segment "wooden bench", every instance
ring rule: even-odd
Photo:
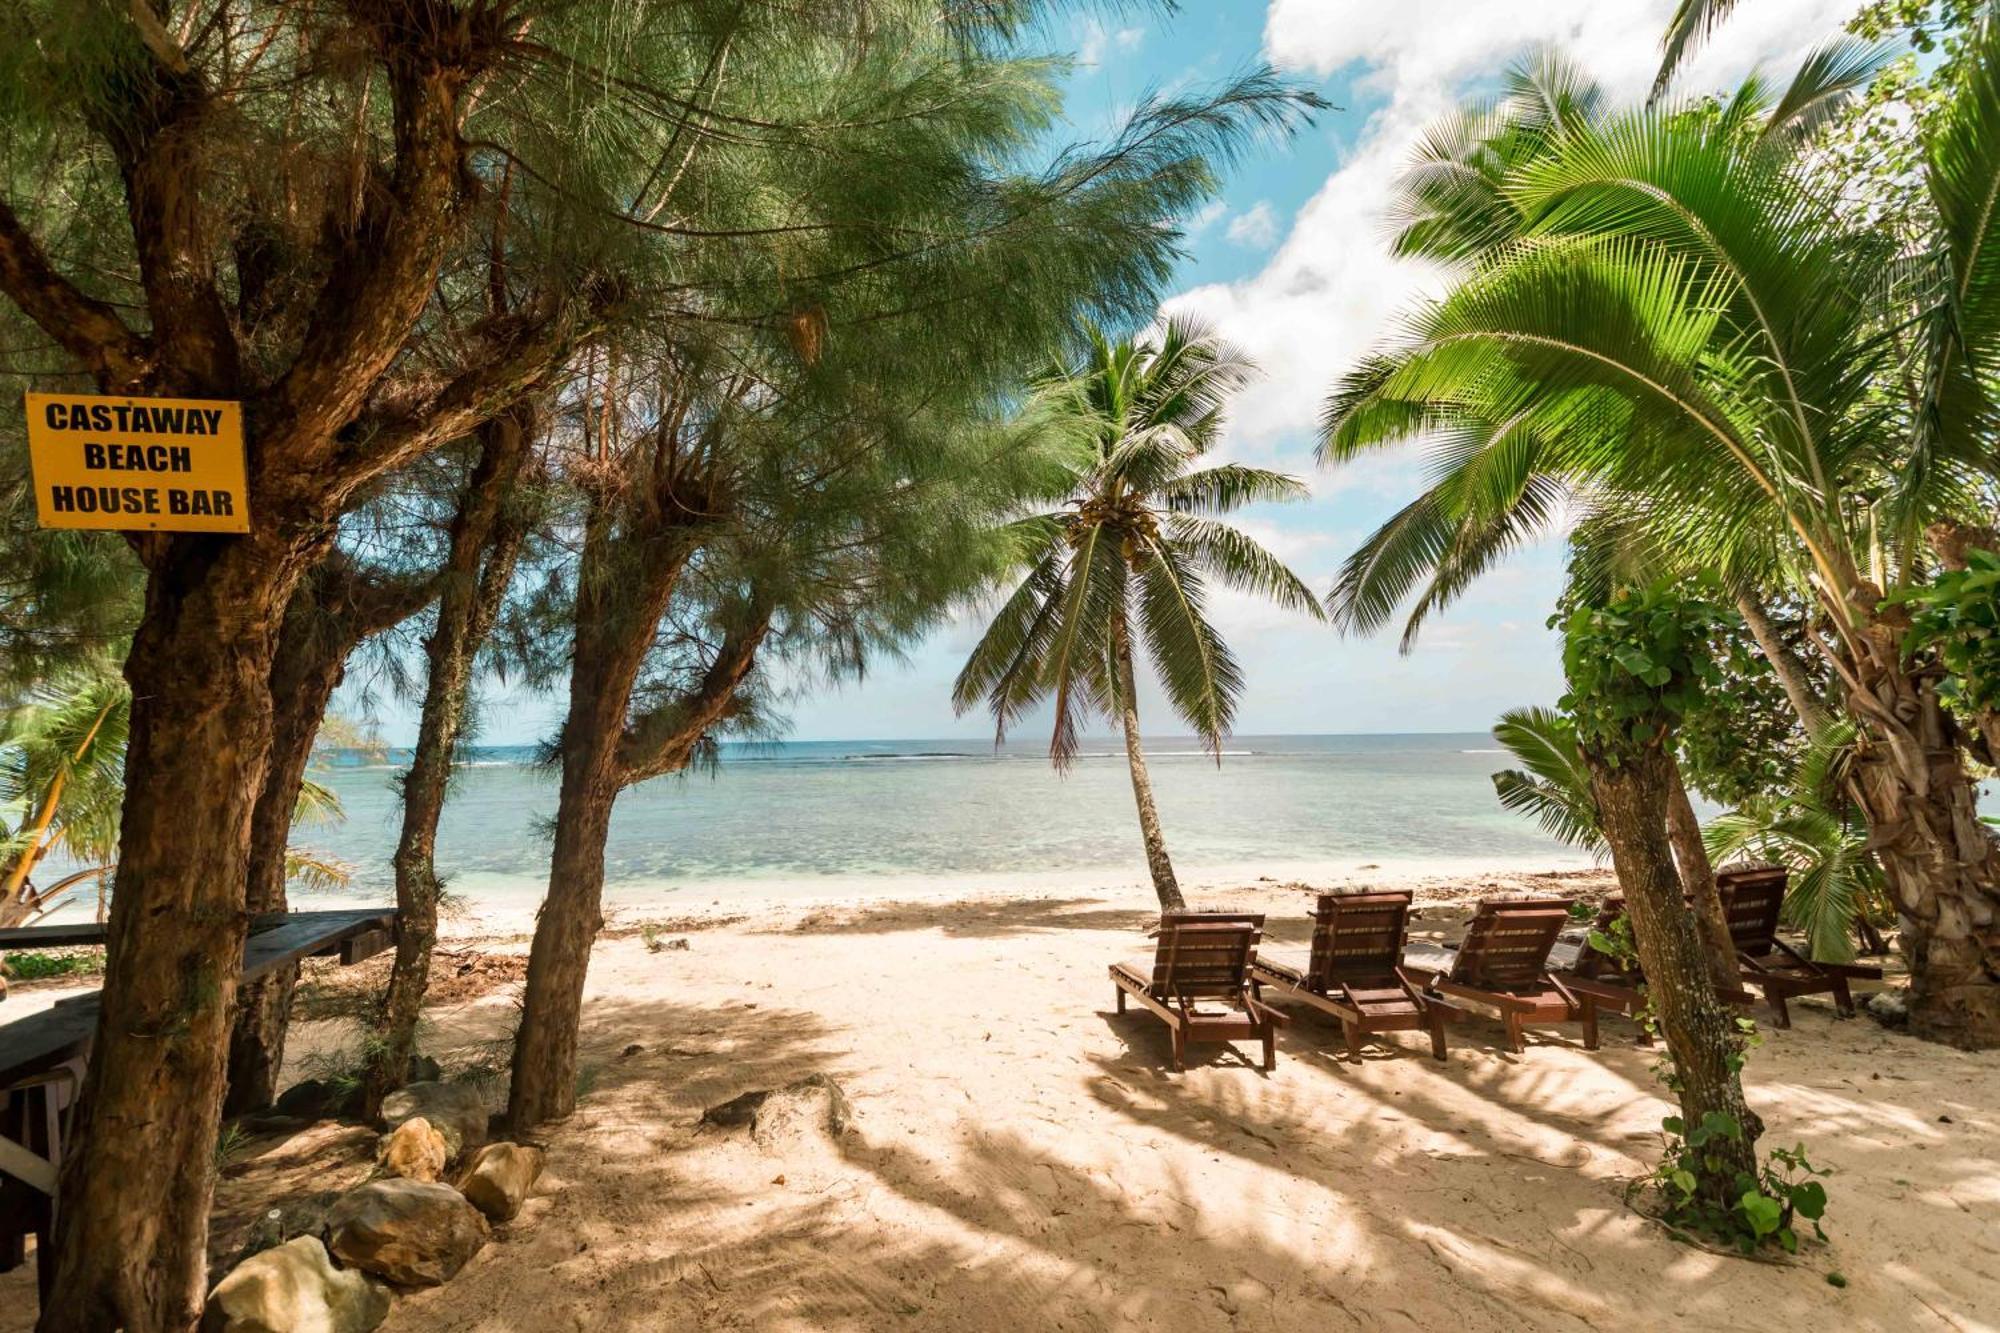
[[[1251,1038],[1262,1040],[1265,1071],[1275,1069],[1275,1035],[1284,1017],[1260,1002],[1253,992],[1249,970],[1266,918],[1261,914],[1185,912],[1162,913],[1154,959],[1111,964],[1110,975],[1116,988],[1117,1012],[1124,1013],[1128,995],[1168,1025],[1172,1036],[1174,1069],[1184,1070],[1188,1045]]]
[[[1429,1029],[1434,1057],[1445,1059],[1444,1017],[1424,1004],[1419,985],[1402,968],[1412,896],[1407,890],[1381,892],[1320,894],[1316,902],[1311,950],[1304,961],[1260,948],[1250,968],[1255,987],[1271,987],[1275,998],[1297,1000],[1340,1020],[1349,1058],[1359,1062],[1363,1037],[1389,1031]]]
[[[0,1273],[24,1263],[28,1236],[36,1236],[38,1279],[44,1299],[54,1272],[52,1237],[56,1202],[56,1183],[73,1109],[81,1089],[99,1019],[100,995],[95,991],[60,1001],[50,1008],[0,1027]],[[309,956],[338,956],[346,966],[382,951],[394,943],[398,914],[394,908],[373,908],[263,915],[254,919],[245,943],[242,980],[250,981]],[[104,926],[35,926],[0,932],[0,950],[104,943]]]

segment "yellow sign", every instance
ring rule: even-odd
[[[249,532],[245,452],[240,402],[30,393],[26,394],[28,437],[40,525],[53,528],[229,532]]]

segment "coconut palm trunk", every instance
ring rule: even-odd
[[[1150,876],[1163,911],[1183,911],[1186,905],[1168,854],[1143,749],[1139,720],[1131,638],[1123,612],[1114,619],[1111,639],[1120,718],[1128,764]]]
[[[1911,1030],[1956,1045],[1986,1049],[2000,1044],[2000,843],[1978,817],[1977,787],[1967,769],[1956,726],[1938,699],[1934,681],[1909,665],[1902,652],[1903,626],[1886,616],[1858,628],[1853,637],[1846,694],[1847,709],[1858,724],[1855,752],[1856,793],[1895,903],[1911,973]]]
[[[1739,593],[1735,599],[1738,612],[1780,684],[1808,737],[1817,735],[1829,720],[1828,710],[1811,687],[1803,663],[1780,638],[1758,599],[1747,593]]]

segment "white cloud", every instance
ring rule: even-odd
[[[1231,243],[1252,248],[1264,248],[1276,241],[1278,234],[1278,221],[1271,203],[1267,200],[1261,200],[1231,220],[1224,234]]]
[[[1110,52],[1130,53],[1136,51],[1143,41],[1147,31],[1142,27],[1127,27],[1114,30],[1107,29],[1100,20],[1090,19],[1081,24],[1078,30],[1078,48],[1075,61],[1082,67],[1094,67],[1102,64],[1105,55]]]
[[[1512,58],[1534,42],[1556,42],[1620,96],[1642,97],[1657,64],[1659,39],[1676,0],[1407,0],[1391,7],[1371,0],[1272,0],[1265,32],[1266,55],[1284,70],[1322,75],[1352,68],[1358,90],[1387,99],[1361,129],[1349,151],[1294,219],[1289,232],[1262,272],[1239,282],[1198,287],[1169,301],[1167,311],[1201,314],[1255,357],[1266,373],[1234,406],[1231,454],[1268,457],[1288,444],[1293,468],[1309,466],[1300,454],[1328,388],[1437,278],[1427,265],[1389,257],[1385,243],[1393,187],[1420,129],[1496,76]],[[1743,7],[1689,68],[1684,87],[1725,87],[1762,61],[1779,71],[1837,30],[1856,0],[1764,0]],[[1294,151],[1307,154],[1318,140],[1303,137]]]
[[[1219,198],[1207,204],[1185,223],[1183,229],[1188,239],[1192,240],[1200,235],[1228,212],[1228,204]]]

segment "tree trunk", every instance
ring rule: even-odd
[[[403,785],[403,821],[394,863],[400,920],[395,958],[363,1084],[363,1115],[374,1118],[384,1097],[406,1078],[432,958],[441,885],[435,869],[436,836],[465,719],[474,665],[508,589],[527,526],[515,494],[533,437],[534,413],[524,406],[484,427],[481,456],[454,521],[449,556],[440,591],[436,623],[426,645],[428,672],[417,740]]]
[[[1129,630],[1121,616],[1112,625],[1112,642],[1118,686],[1120,716],[1130,775],[1150,874],[1163,911],[1184,911],[1186,905],[1169,858],[1142,747],[1136,696],[1136,684]]]
[[[692,548],[675,533],[666,541],[640,517],[621,530],[613,496],[594,496],[578,568],[569,706],[559,744],[562,772],[548,892],[537,918],[513,1060],[507,1119],[517,1134],[572,1113],[576,1096],[576,1045],[590,951],[601,924],[604,849],[612,808],[626,778],[617,754],[627,723],[632,691]]]
[[[320,726],[344,672],[350,645],[324,632],[316,592],[309,578],[293,594],[281,627],[271,678],[273,726],[271,752],[264,783],[253,810],[246,880],[246,909],[251,916],[287,910],[287,853],[298,800]],[[290,1010],[298,975],[296,963],[248,983],[239,990],[227,1069],[228,1088],[222,1112],[225,1119],[269,1106],[277,1095]]]
[[[1771,666],[1808,737],[1816,736],[1824,727],[1830,716],[1826,706],[1813,689],[1804,666],[1790,648],[1780,639],[1761,605],[1749,593],[1739,593],[1735,601],[1740,614],[1766,661]]]
[[[118,868],[109,924],[107,967],[94,1049],[61,1175],[54,1289],[37,1325],[41,1333],[159,1333],[191,1327],[200,1311],[228,1037],[245,933],[245,875],[253,800],[263,783],[271,736],[269,677],[280,615],[304,561],[298,549],[254,536],[167,538],[151,563],[147,604],[125,668],[133,696]]]
[[[1738,963],[1716,879],[1703,839],[1700,824],[1672,753],[1666,754],[1667,778],[1667,825],[1673,853],[1710,959],[1712,974],[1721,993],[1735,993],[1741,989]]]
[[[1911,970],[1910,1028],[1921,1035],[1973,1049],[2000,1046],[2000,841],[1977,817],[1977,788],[1966,769],[1956,727],[1940,705],[1932,679],[1907,665],[1900,648],[1906,626],[1892,607],[1855,630],[1850,650],[1848,710],[1857,722],[1855,761],[1857,793],[1897,908],[1902,942]],[[1880,597],[1866,589],[1854,601],[1873,607]]]
[[[1737,1173],[1755,1173],[1755,1144],[1763,1125],[1746,1103],[1734,1059],[1741,1048],[1734,1017],[1713,986],[1709,955],[1692,914],[1686,910],[1660,811],[1670,795],[1671,759],[1661,748],[1649,747],[1614,767],[1586,748],[1585,757],[1604,832],[1626,900],[1650,1005],[1671,1058],[1682,1121],[1693,1130],[1713,1111],[1730,1117],[1743,1130],[1740,1141],[1715,1140],[1710,1149],[1722,1160],[1718,1168],[1697,1170],[1700,1194],[1725,1207],[1734,1205]]]
[[[582,1000],[591,948],[602,925],[601,907],[605,842],[619,783],[607,764],[618,733],[612,731],[605,746],[566,745],[548,894],[539,913],[526,981],[522,1020],[517,1033],[508,1108],[509,1125],[518,1133],[573,1113],[577,1092],[577,1052]]]

